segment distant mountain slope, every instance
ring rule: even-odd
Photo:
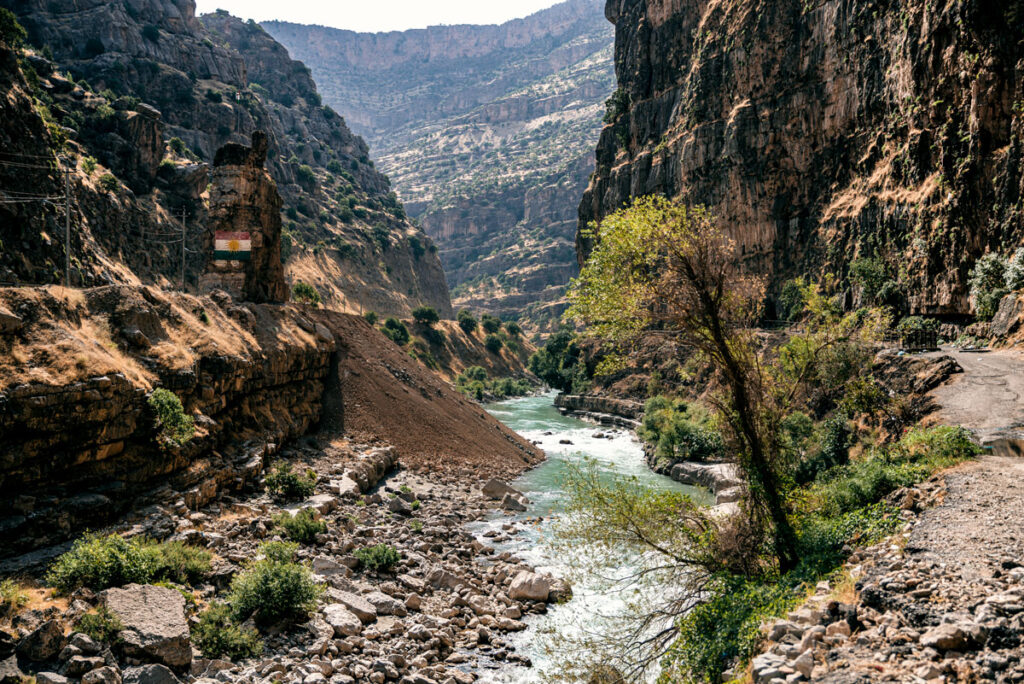
[[[409,210],[437,242],[456,304],[544,323],[559,312],[565,285],[576,269],[572,248],[577,204],[593,167],[593,151],[601,125],[604,102],[614,89],[612,57],[613,30],[604,17],[601,0],[571,0],[534,15],[497,26],[442,26],[402,32],[370,34],[277,22],[262,25],[295,56],[309,64],[327,102],[343,114],[356,131],[364,135]]]
[[[29,33],[29,43],[52,60],[36,59],[34,70],[46,77],[33,96],[74,141],[64,152],[94,156],[131,191],[124,201],[146,205],[140,210],[155,216],[185,207],[193,218],[190,245],[195,246],[204,211],[205,165],[225,142],[247,142],[253,131],[263,129],[269,134],[270,152],[267,166],[284,199],[285,224],[292,255],[287,264],[290,277],[313,282],[333,308],[374,309],[381,313],[404,315],[421,303],[430,303],[446,315],[451,313],[450,301],[439,260],[428,238],[408,221],[385,176],[373,167],[366,144],[349,130],[341,117],[323,104],[306,67],[288,56],[287,52],[257,25],[219,13],[198,19],[193,0],[82,0],[71,4],[37,0],[0,0],[0,5],[13,10]],[[142,263],[131,266],[133,272],[155,278],[178,266],[174,258],[148,269],[151,244],[141,239],[122,245],[116,260]],[[83,285],[123,279],[109,268],[81,266],[78,278]],[[116,233],[124,227],[99,210],[91,216],[90,229],[97,236]],[[50,267],[45,270],[13,268],[20,281],[53,280]],[[22,209],[17,220],[39,221]],[[187,269],[194,275],[198,259]]]

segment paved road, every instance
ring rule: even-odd
[[[964,426],[974,430],[984,442],[1015,436],[1024,438],[1024,353],[1019,351],[1001,350],[980,353],[964,352],[952,349],[944,349],[932,356],[947,354],[953,356],[965,371],[948,383],[934,390],[931,395],[940,407],[937,416],[942,423]]]

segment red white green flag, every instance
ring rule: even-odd
[[[215,236],[215,247],[214,260],[225,260],[246,261],[250,260],[251,250],[250,232],[236,232],[216,231]]]

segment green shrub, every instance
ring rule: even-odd
[[[824,420],[818,432],[820,448],[801,460],[797,465],[794,478],[798,484],[803,484],[813,481],[819,474],[839,465],[845,465],[849,460],[849,449],[851,445],[853,432],[849,422],[845,416],[837,415]]]
[[[457,321],[462,330],[467,334],[472,334],[476,329],[478,325],[478,321],[468,309],[461,309],[457,315]]]
[[[83,587],[96,591],[132,583],[148,584],[155,577],[158,564],[158,553],[155,547],[146,544],[140,539],[127,539],[115,534],[104,536],[89,534],[75,542],[70,550],[58,557],[50,567],[45,579],[46,583],[56,588],[63,595]]]
[[[211,555],[208,551],[179,542],[160,543],[139,537],[128,539],[116,534],[105,536],[90,534],[76,541],[70,550],[56,559],[49,569],[45,582],[65,594],[84,587],[97,591],[131,583],[150,583],[158,581],[169,581],[181,584],[196,584],[208,575],[211,568]]]
[[[304,305],[319,306],[322,300],[320,295],[314,286],[302,281],[298,281],[293,285],[292,294],[292,299]]]
[[[411,531],[417,533],[422,532],[423,528],[423,523],[419,520],[411,520],[409,523],[409,527]],[[417,501],[413,503],[418,503],[418,501]]]
[[[387,571],[393,566],[401,560],[399,552],[391,546],[386,544],[380,544],[373,546],[355,550],[354,555],[360,562],[365,567],[373,571]]]
[[[562,392],[572,392],[574,386],[582,386],[588,378],[583,352],[577,343],[575,334],[571,330],[563,329],[550,336],[543,347],[531,356],[529,363],[530,370],[549,386]]]
[[[149,543],[157,550],[154,577],[162,580],[184,585],[196,585],[210,574],[212,554],[205,549],[188,545],[180,541],[170,541],[162,543]]]
[[[363,314],[364,319],[372,326],[374,326],[378,320],[378,314],[373,311],[368,311]]]
[[[654,446],[657,458],[671,463],[682,461],[703,461],[721,459],[725,454],[724,443],[720,433],[711,426],[707,412],[697,405],[692,405],[682,400],[672,400],[661,395],[650,399],[646,402],[643,419],[638,435],[646,442]]]
[[[630,97],[628,92],[619,87],[606,102],[606,111],[603,118],[604,123],[613,123],[622,115],[628,111],[630,104]]]
[[[779,315],[783,320],[790,321],[795,321],[805,309],[805,290],[807,286],[802,277],[785,281],[782,287],[779,298],[780,304],[779,311]]]
[[[291,464],[284,461],[279,461],[272,465],[272,472],[266,476],[265,483],[267,490],[275,499],[283,501],[298,501],[307,498],[314,493],[318,475],[311,469],[307,469],[304,474],[295,473]]]
[[[484,313],[481,318],[481,324],[485,332],[492,334],[496,333],[502,328],[502,322],[500,318]]]
[[[484,345],[487,350],[493,354],[498,354],[504,345],[504,343],[500,336],[496,334],[488,334],[485,338]]]
[[[971,272],[969,280],[971,297],[974,301],[975,307],[978,317],[984,320],[990,319],[997,311],[1001,298],[1007,294],[1006,281],[1007,261],[998,255],[990,252],[978,260]]]
[[[382,333],[399,346],[403,346],[409,342],[410,336],[408,329],[402,322],[397,319],[392,317],[385,320],[381,329]]]
[[[0,42],[4,43],[11,48],[16,49],[21,48],[27,38],[27,34],[24,28],[19,23],[15,14],[9,10],[4,8],[0,8]]]
[[[901,334],[910,334],[930,332],[934,332],[938,330],[939,324],[937,320],[918,316],[910,316],[902,319],[896,327],[896,331]]]
[[[293,543],[269,542],[259,546],[264,558],[251,563],[233,579],[228,600],[235,622],[242,622],[251,616],[259,625],[270,625],[285,620],[296,620],[304,618],[314,609],[324,589],[315,583],[309,569],[295,561],[295,551],[299,545]]]
[[[438,312],[432,306],[424,305],[416,308],[412,311],[412,315],[415,322],[427,326],[431,326],[439,322],[440,318]]]
[[[99,179],[99,183],[101,187],[108,192],[116,192],[120,186],[120,184],[116,177],[109,173],[104,173]]]
[[[169,145],[172,151],[179,156],[185,156],[187,149],[185,142],[180,137],[174,136],[169,141]]]
[[[80,616],[76,623],[75,629],[85,634],[97,642],[103,644],[113,644],[119,641],[120,633],[124,628],[123,624],[117,616],[113,614],[104,606],[100,606],[95,612],[86,613]]]
[[[160,425],[159,440],[163,443],[177,446],[181,446],[193,438],[195,434],[195,427],[193,418],[185,414],[180,399],[172,392],[163,388],[156,388],[147,400],[150,407],[158,418]]]
[[[28,595],[24,593],[18,583],[9,578],[0,580],[0,619],[8,619],[12,617],[27,603],[29,599]]]
[[[97,166],[97,160],[93,157],[87,156],[82,159],[82,168],[85,173],[91,176],[94,172]]]
[[[199,624],[192,629],[192,641],[199,649],[205,658],[212,659],[226,658],[230,660],[237,660],[259,656],[263,651],[263,644],[256,630],[239,626],[232,618],[232,610],[224,603],[215,603],[199,615]]]
[[[326,523],[318,518],[315,510],[311,508],[303,508],[293,515],[285,511],[273,518],[275,525],[282,528],[290,540],[305,544],[311,544],[315,542],[318,534],[326,533],[327,529]]]
[[[520,337],[522,333],[522,329],[520,325],[513,321],[505,323],[505,329],[509,335],[516,337]]]
[[[860,287],[864,301],[869,304],[877,302],[879,295],[888,281],[887,271],[884,263],[876,258],[861,258],[850,262],[850,280],[855,286]]]

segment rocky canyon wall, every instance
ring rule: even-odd
[[[319,421],[324,387],[335,348],[334,336],[292,307],[234,303],[222,293],[202,298],[164,293],[156,289],[115,286],[78,291],[55,288],[0,289],[0,311],[5,322],[0,333],[0,442],[0,557],[59,542],[84,528],[97,528],[128,508],[141,496],[161,487],[183,492],[187,505],[195,507],[220,493],[257,482],[269,458],[284,441],[303,434]],[[181,447],[158,440],[161,426],[147,398],[157,386],[172,390],[181,400],[186,414],[195,417],[196,436]]]
[[[409,211],[437,244],[456,305],[520,320],[532,331],[556,326],[569,278],[576,272],[573,238],[578,200],[593,169],[593,150],[601,125],[604,102],[613,89],[611,26],[602,18],[601,0],[570,0],[530,16],[497,26],[440,26],[402,32],[364,34],[323,27],[267,22],[265,28],[310,66],[324,96],[367,140]]]
[[[969,311],[966,278],[975,260],[987,251],[1006,252],[1024,242],[1024,159],[1024,5],[1020,3],[825,0],[820,2],[736,0],[608,0],[605,15],[616,26],[615,63],[621,106],[614,121],[603,129],[596,156],[597,171],[578,209],[581,229],[638,196],[659,193],[710,206],[739,246],[745,267],[768,276],[774,292],[787,277],[831,272],[845,278],[851,259],[874,256],[882,259],[912,312],[960,315]],[[585,260],[592,245],[578,234],[579,259]]]

